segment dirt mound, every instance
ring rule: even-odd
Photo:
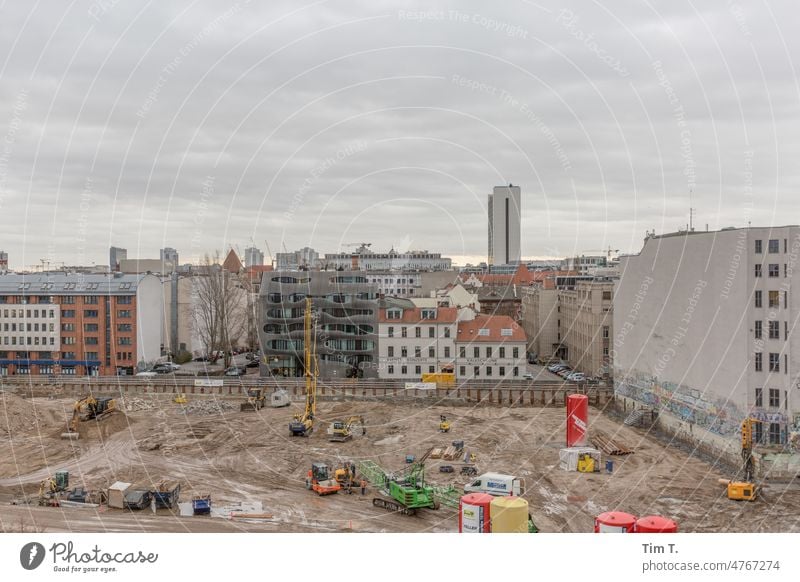
[[[35,400],[28,400],[4,391],[0,391],[0,437],[11,437],[36,434],[43,429],[50,429],[53,425],[53,416],[46,410],[38,406]]]
[[[110,414],[99,419],[95,419],[79,422],[77,428],[81,440],[104,440],[117,432],[128,429],[132,420],[121,411],[118,410]]]

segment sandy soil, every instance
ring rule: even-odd
[[[290,438],[287,425],[294,409],[265,409],[257,413],[238,413],[238,399],[229,401],[237,410],[220,414],[187,414],[182,406],[153,398],[152,409],[119,413],[96,424],[83,422],[81,440],[71,441],[58,438],[72,409],[70,400],[25,399],[6,394],[0,402],[0,434],[9,433],[0,443],[0,531],[414,531],[447,532],[457,531],[457,512],[451,509],[423,510],[413,517],[392,514],[372,506],[372,493],[319,497],[304,488],[304,478],[312,462],[321,461],[337,467],[343,460],[371,459],[388,470],[401,469],[406,454],[422,455],[429,447],[463,439],[467,450],[476,454],[478,472],[495,471],[524,477],[533,518],[543,532],[590,532],[597,513],[616,509],[639,515],[661,514],[677,520],[682,531],[800,531],[800,491],[772,484],[763,499],[752,504],[729,501],[716,479],[727,476],[704,461],[639,429],[628,428],[595,410],[590,410],[590,429],[602,430],[636,451],[632,456],[614,457],[614,473],[577,474],[558,468],[558,452],[564,445],[564,411],[556,408],[456,408],[368,403],[320,403],[318,430],[309,438]],[[214,518],[180,518],[163,511],[156,517],[147,512],[72,510],[7,505],[25,495],[35,496],[40,481],[60,469],[69,469],[71,486],[82,485],[91,489],[104,488],[115,481],[156,483],[166,478],[180,480],[183,500],[195,493],[210,493],[215,504],[259,500],[273,519],[266,523],[230,522]],[[345,443],[329,443],[325,431],[329,422],[354,414],[365,415],[368,433]],[[438,472],[439,463],[458,464],[450,461],[429,460],[425,471],[430,481],[463,487],[466,477]],[[437,431],[440,413],[454,421],[450,434],[443,435]]]

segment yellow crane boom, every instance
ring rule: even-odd
[[[291,436],[309,436],[313,431],[314,422],[316,415],[316,395],[318,371],[318,362],[316,352],[316,329],[313,325],[312,314],[312,298],[306,297],[305,302],[304,325],[304,358],[306,395],[305,408],[303,415],[296,414],[289,426]]]

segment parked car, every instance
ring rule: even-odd
[[[573,372],[566,377],[567,380],[573,382],[582,382],[586,380],[586,379],[585,375],[581,372]]]
[[[256,360],[252,360],[245,364],[245,368],[258,368],[259,366],[259,362],[256,358]]]
[[[157,376],[157,373],[153,371],[143,371],[135,374],[135,376],[140,377],[153,377]]]
[[[528,380],[532,380],[534,377],[532,373],[527,372],[522,375],[522,378]]]
[[[555,364],[547,367],[550,372],[556,373],[560,371],[567,368],[567,366],[562,364]]]
[[[198,362],[206,362],[210,360],[210,356],[206,355],[199,355],[201,356],[196,356],[193,360],[193,361]]]
[[[225,370],[225,376],[241,376],[246,374],[246,369],[243,367],[233,366]]]
[[[570,374],[573,372],[568,368],[564,368],[564,369],[558,371],[557,373],[560,377],[565,378]]]

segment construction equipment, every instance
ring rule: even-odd
[[[431,455],[432,447],[406,470],[398,475],[394,474],[386,474],[384,490],[390,498],[380,497],[373,498],[373,505],[379,507],[406,515],[414,515],[419,508],[439,509],[439,503],[435,498],[434,488],[424,482],[424,466],[426,459]]]
[[[353,430],[354,426],[359,425],[361,426],[361,434],[366,436],[366,428],[363,416],[352,416],[344,421],[334,421],[328,429],[329,441],[334,442],[346,442],[353,438]]]
[[[440,415],[439,432],[445,433],[449,432],[451,427],[451,423],[445,415]]]
[[[308,472],[306,480],[306,488],[315,491],[319,496],[337,493],[342,487],[335,479],[331,479],[330,474],[330,469],[327,464],[321,463],[312,463],[312,467]]]
[[[173,403],[177,404],[184,405],[188,403],[188,400],[185,394],[181,393],[182,394],[177,394],[173,399]]]
[[[580,454],[578,458],[577,465],[577,471],[583,473],[591,473],[599,471],[599,463],[595,463],[594,457],[590,454]]]
[[[753,453],[753,427],[762,421],[752,418],[745,418],[741,425],[741,455],[743,463],[742,468],[742,481],[726,481],[728,499],[735,500],[743,500],[752,501],[756,500],[758,487],[754,482],[755,476],[755,467]]]
[[[304,414],[296,414],[293,421],[289,425],[290,435],[295,436],[310,436],[313,431],[316,412],[316,395],[318,371],[318,364],[316,354],[316,326],[312,335],[312,299],[306,296],[305,303],[304,326],[304,360],[306,396]]]
[[[67,432],[61,434],[61,438],[68,439],[75,439],[79,438],[78,429],[78,423],[94,419],[99,420],[111,414],[117,410],[115,398],[108,397],[94,398],[91,394],[73,403],[73,414],[68,426]]]
[[[247,397],[246,401],[241,403],[240,407],[240,411],[251,411],[256,412],[266,406],[266,397],[263,392],[263,388],[249,388],[247,391]]]
[[[334,471],[334,480],[348,493],[352,493],[352,489],[358,486],[358,482],[356,478],[356,465],[351,461],[347,461],[339,468]]]
[[[209,515],[211,512],[211,495],[194,495],[192,498],[192,503],[193,515]]]

